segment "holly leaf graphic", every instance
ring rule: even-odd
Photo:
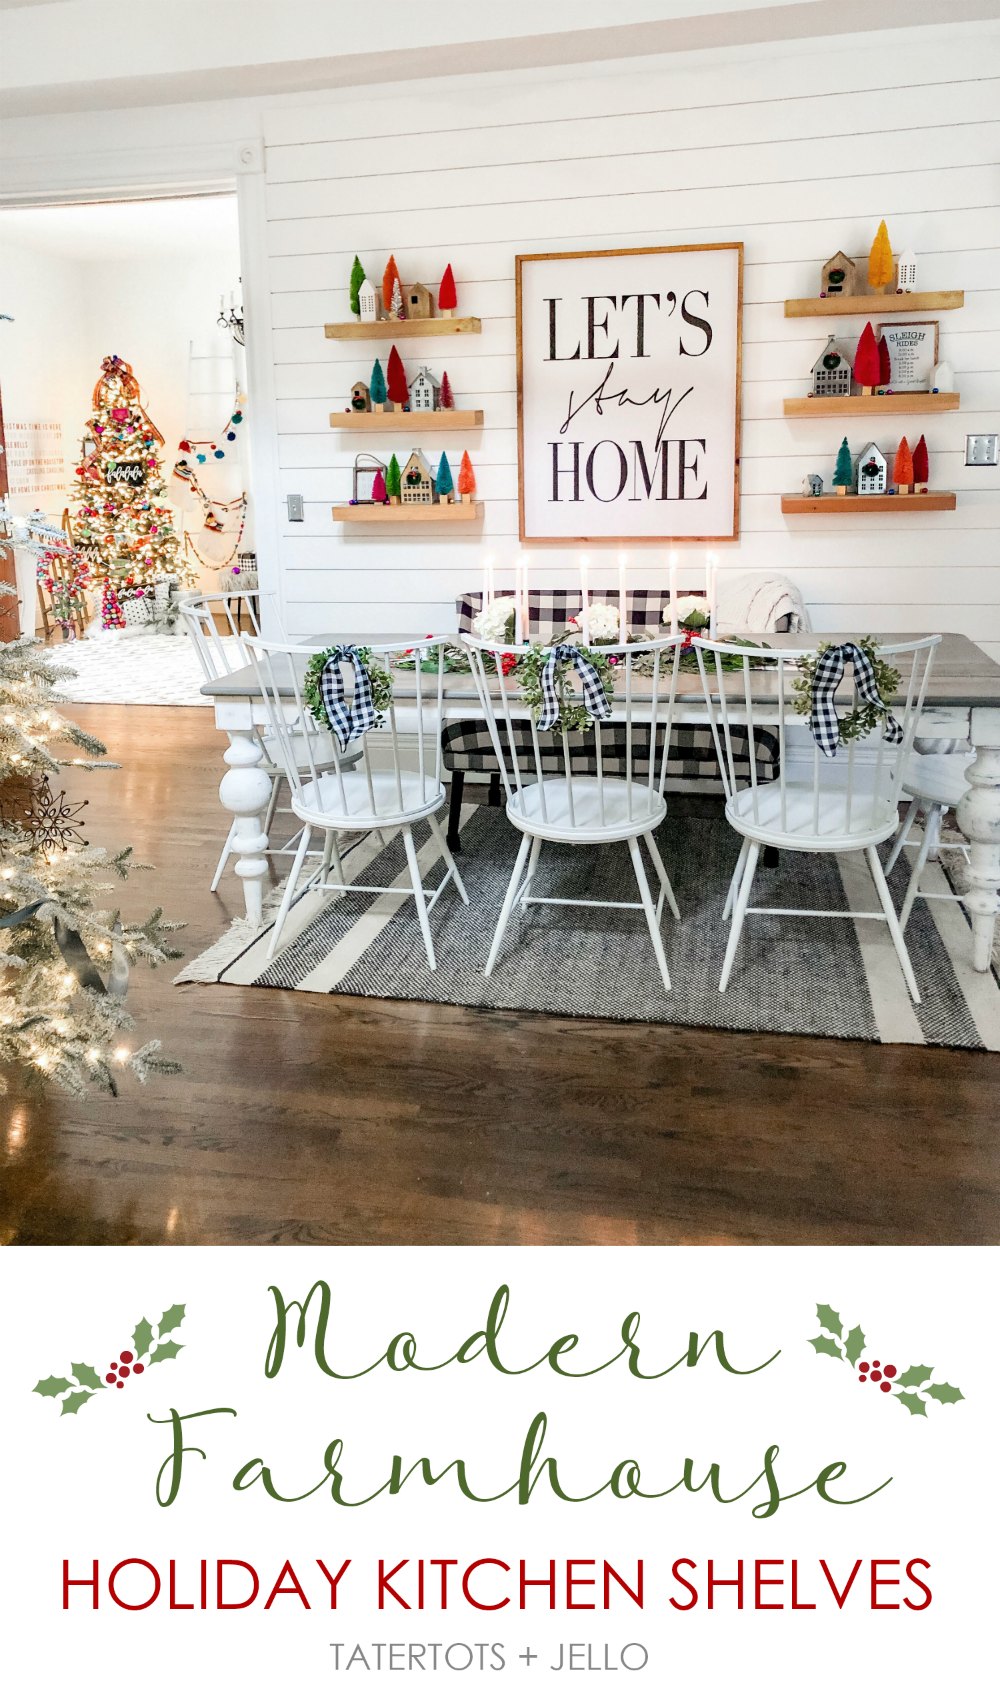
[[[96,1391],[104,1389],[104,1384],[92,1366],[84,1363],[73,1363],[71,1367],[77,1382]]]
[[[844,1358],[838,1343],[829,1336],[821,1334],[809,1341],[818,1354],[826,1354],[840,1359]]]
[[[848,1334],[845,1344],[845,1354],[849,1362],[854,1366],[864,1350],[866,1342],[864,1334],[860,1326],[856,1326]]]
[[[160,1336],[170,1332],[180,1326],[185,1316],[186,1308],[184,1304],[176,1304],[163,1313],[158,1326]]]
[[[842,1337],[843,1332],[841,1318],[829,1305],[819,1304],[817,1308],[817,1316],[823,1329],[838,1337]]]
[[[929,1380],[933,1372],[933,1367],[920,1365],[910,1367],[898,1377],[898,1386],[903,1387],[919,1387]]]
[[[139,1321],[133,1332],[133,1343],[138,1357],[143,1357],[149,1352],[153,1337],[152,1325],[144,1318]]]
[[[83,1405],[94,1395],[90,1391],[83,1390],[69,1394],[62,1402],[61,1409],[61,1415],[76,1414]]]
[[[159,1362],[174,1359],[183,1348],[182,1344],[174,1341],[166,1341],[159,1344],[150,1355],[149,1362],[151,1366]]]
[[[930,1385],[926,1390],[928,1396],[943,1404],[953,1404],[965,1397],[959,1389],[946,1383]]]
[[[911,1415],[917,1415],[926,1417],[926,1406],[919,1394],[902,1391],[895,1396],[907,1409]]]
[[[65,1378],[52,1376],[39,1381],[32,1391],[44,1397],[56,1397],[72,1387],[73,1383]]]

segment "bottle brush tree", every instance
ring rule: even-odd
[[[396,504],[400,503],[401,485],[401,468],[394,452],[390,459],[385,478],[386,491],[389,502]]]
[[[474,470],[468,452],[464,450],[460,466],[458,481],[458,491],[464,501],[468,502],[474,494],[476,485]]]
[[[350,310],[355,316],[360,317],[359,289],[367,278],[359,257],[355,255],[350,277]]]
[[[387,386],[388,396],[394,406],[406,407],[409,403],[409,390],[402,360],[394,344],[390,351],[387,368]]]
[[[457,293],[451,264],[449,263],[446,268],[440,282],[437,302],[440,315],[451,317],[457,304]]]
[[[373,479],[371,496],[373,503],[387,503],[386,481],[381,468],[376,471]]]
[[[383,409],[387,399],[387,393],[386,382],[380,360],[376,358],[373,366],[369,388],[370,399],[374,409],[379,410]]]
[[[891,384],[891,361],[889,347],[884,335],[879,338],[878,344],[879,366],[879,387],[888,388]]]
[[[926,487],[929,480],[929,470],[928,451],[925,438],[922,434],[912,452],[912,468],[914,485]]]
[[[838,453],[833,479],[833,484],[841,495],[853,490],[854,484],[854,473],[852,457],[848,441],[845,436]]]
[[[879,382],[880,363],[878,346],[871,323],[867,322],[859,340],[855,357],[853,372],[854,379],[860,386],[863,394],[870,394]]]
[[[454,409],[454,398],[448,374],[445,370],[441,379],[438,398],[438,405],[440,410],[449,410]]]
[[[397,276],[393,282],[390,309],[390,316],[395,320],[404,321],[406,315],[403,303],[400,280]]]
[[[900,443],[895,456],[893,468],[893,481],[898,492],[910,492],[914,481],[914,465],[913,456],[905,434]]]
[[[450,464],[446,453],[442,452],[439,461],[435,481],[435,490],[441,503],[450,503],[454,490],[454,483]]]
[[[868,284],[874,292],[883,292],[893,277],[893,257],[885,220],[880,223],[870,251],[868,263]]]
[[[392,309],[394,283],[399,283],[399,274],[394,256],[391,255],[385,268],[382,283],[382,294],[383,306],[387,314],[391,313]]]

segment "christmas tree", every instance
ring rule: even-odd
[[[454,490],[454,483],[450,465],[446,453],[442,452],[438,465],[435,480],[435,488],[439,501],[443,503],[450,503]]]
[[[381,468],[376,471],[372,484],[371,497],[373,503],[386,503],[388,499],[385,478]]]
[[[454,409],[454,398],[448,374],[444,370],[441,380],[438,399],[438,410],[449,410]]]
[[[879,369],[879,387],[888,388],[891,383],[891,362],[888,344],[883,334],[878,341]]]
[[[913,457],[905,434],[900,443],[895,456],[893,468],[893,482],[898,493],[903,492],[910,492],[915,479]]]
[[[464,502],[470,501],[475,491],[476,483],[472,464],[468,452],[464,450],[460,466],[458,482],[458,490]]]
[[[358,256],[355,254],[350,279],[350,310],[355,316],[360,317],[359,291],[366,278],[366,274]]]
[[[140,388],[130,366],[116,354],[103,360],[102,371],[94,390],[93,407],[84,454],[76,472],[81,487],[75,496],[74,541],[88,563],[102,597],[103,627],[120,627],[124,624],[123,601],[146,600],[152,612],[155,578],[173,574],[192,587],[196,579],[189,566],[181,561],[171,508],[165,502],[166,489],[159,452],[164,440],[140,403]]]
[[[400,282],[399,274],[394,257],[391,255],[385,268],[382,285],[382,292],[383,306],[387,314],[393,315],[393,298],[394,284]]]
[[[929,470],[928,451],[924,435],[921,436],[912,453],[912,465],[914,486],[926,488],[929,480]]]
[[[833,480],[833,486],[841,493],[845,494],[854,489],[854,476],[853,463],[848,441],[845,436],[839,450]]]
[[[880,223],[870,251],[868,263],[868,282],[873,292],[882,292],[892,280],[894,268],[891,247],[884,219]]]
[[[439,286],[438,303],[439,314],[450,318],[457,303],[456,288],[451,264],[449,262],[443,275]]]
[[[80,810],[51,793],[50,778],[70,764],[99,769],[106,749],[90,735],[61,716],[53,698],[56,684],[67,675],[31,637],[0,645],[0,1066],[16,1066],[31,1078],[51,1080],[78,1096],[95,1086],[116,1094],[115,1072],[129,1069],[143,1081],[150,1074],[176,1072],[178,1065],[159,1058],[159,1042],[152,1041],[133,1052],[123,1039],[135,1025],[123,1006],[130,965],[142,961],[155,965],[178,955],[166,938],[178,925],[164,921],[158,909],[142,923],[121,920],[117,911],[103,906],[107,889],[129,875],[131,848],[111,852],[87,844],[72,825]],[[60,758],[51,750],[62,742],[79,751],[83,758]]]
[[[880,368],[879,351],[871,323],[867,322],[858,343],[853,370],[854,379],[862,389],[862,393],[871,393],[872,389],[878,385]]]
[[[394,319],[401,321],[405,320],[406,315],[403,304],[400,281],[398,275],[393,281],[389,316]]]
[[[385,378],[380,360],[376,359],[373,366],[369,388],[370,399],[374,410],[381,411],[386,403],[387,393]]]
[[[390,459],[385,478],[385,485],[389,503],[400,504],[401,482],[401,468],[394,452]]]
[[[409,403],[409,391],[402,360],[394,344],[390,350],[387,368],[387,386],[388,396],[395,406],[406,407]]]

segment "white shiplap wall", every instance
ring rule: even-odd
[[[1000,409],[1000,27],[990,24],[831,41],[779,51],[693,55],[553,76],[455,79],[266,113],[267,223],[281,491],[304,494],[306,523],[282,526],[282,584],[286,618],[294,634],[453,628],[455,593],[478,583],[484,547],[502,564],[518,552],[513,260],[517,252],[741,238],[745,244],[742,540],[720,551],[727,565],[785,571],[801,585],[818,628],[949,629],[967,632],[1000,658],[1000,472],[964,468],[965,433],[997,429]],[[841,432],[833,420],[784,420],[782,396],[806,393],[809,368],[827,333],[824,320],[784,320],[782,299],[815,292],[820,264],[837,247],[864,255],[883,215],[895,248],[917,251],[923,288],[964,287],[965,310],[941,316],[941,355],[955,366],[961,413],[885,421],[876,434],[887,448],[913,423],[928,436],[933,484],[959,491],[956,513],[783,519],[777,498],[816,468],[829,478]],[[468,445],[486,512],[481,534],[443,528],[360,533],[332,522],[330,505],[348,499],[354,449],[409,450],[406,425],[361,438],[332,433],[327,422],[382,345],[326,341],[323,322],[348,316],[347,279],[355,250],[377,278],[391,249],[405,278],[435,282],[450,259],[459,285],[459,311],[483,318],[481,338],[402,343],[406,366],[447,367],[459,406],[485,410],[484,429],[465,436],[420,437],[429,457]],[[534,554],[533,581],[575,582],[575,553],[548,548]],[[653,548],[633,552],[634,581],[661,577],[664,561]],[[614,582],[616,549],[591,549],[596,571]],[[693,578],[703,569],[703,549],[682,550]],[[852,446],[863,446],[863,419],[852,420]]]

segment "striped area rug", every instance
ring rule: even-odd
[[[513,916],[493,978],[481,975],[519,839],[502,810],[466,807],[460,864],[471,902],[467,909],[449,885],[431,915],[439,969],[429,971],[412,901],[396,894],[325,896],[307,888],[295,901],[275,960],[265,960],[271,920],[258,932],[238,922],[176,980],[193,981],[759,1032],[819,1035],[866,1041],[1000,1050],[1000,979],[971,968],[971,932],[963,908],[954,902],[916,902],[906,938],[923,999],[918,1007],[911,1004],[884,922],[748,917],[728,992],[717,989],[727,931],[721,914],[739,844],[716,801],[678,798],[657,837],[681,907],[680,925],[666,913],[662,929],[673,988],[664,994],[640,911],[533,906]],[[779,867],[759,870],[753,899],[767,905],[875,910],[878,902],[862,857],[782,853]],[[544,845],[533,893],[614,900],[637,898],[626,847],[578,848]],[[365,837],[345,850],[348,879],[404,887],[408,880],[401,841]],[[426,887],[436,885],[443,872],[435,843],[424,830],[420,854]],[[898,909],[909,875],[904,852],[890,883]],[[930,865],[925,885],[936,892],[950,889],[941,865]]]

